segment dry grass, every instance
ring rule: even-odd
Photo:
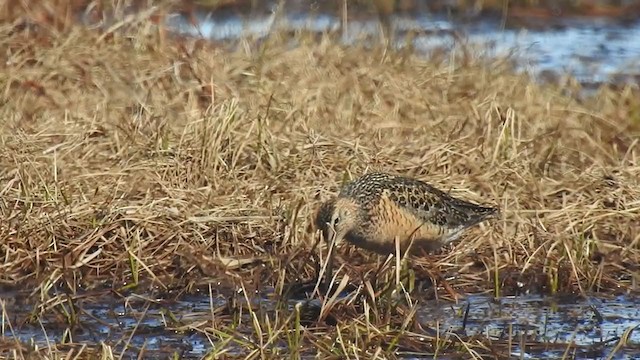
[[[259,44],[244,40],[235,51],[191,39],[166,39],[150,22],[142,21],[106,34],[76,27],[61,32],[2,25],[1,32],[0,156],[0,283],[4,289],[27,289],[35,318],[57,313],[67,323],[74,323],[73,305],[80,299],[110,289],[119,295],[148,290],[163,295],[206,289],[211,282],[220,294],[242,288],[248,302],[255,291],[273,287],[277,294],[289,284],[315,279],[319,258],[311,223],[316,206],[338,189],[343,179],[376,169],[418,177],[468,199],[499,204],[505,218],[475,229],[450,251],[411,262],[418,276],[434,268],[454,277],[447,282],[460,293],[488,292],[501,295],[530,291],[536,293],[637,292],[640,256],[640,171],[639,156],[640,104],[632,88],[617,92],[601,91],[596,98],[582,104],[561,94],[575,89],[542,88],[523,76],[512,75],[507,61],[483,62],[469,58],[448,63],[377,48],[340,47],[329,35],[317,42],[301,33],[299,47],[291,48],[277,34]],[[224,340],[255,347],[245,355],[267,358],[279,356],[270,345],[283,340],[291,349],[334,356],[393,357],[396,350],[497,352],[495,345],[483,340],[460,341],[455,335],[423,343],[424,333],[414,321],[415,307],[386,301],[373,289],[394,278],[393,269],[374,276],[382,259],[353,248],[341,247],[336,262],[354,283],[379,284],[361,291],[373,302],[337,304],[330,312],[340,313],[339,327],[300,328],[295,313],[252,313],[247,338],[229,331],[231,320],[223,316],[196,328]],[[109,358],[109,348],[95,344],[77,351]],[[54,345],[48,354],[66,354],[67,347]]]

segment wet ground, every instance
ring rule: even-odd
[[[624,297],[607,298],[596,296],[578,301],[574,296],[569,298],[528,296],[524,297],[507,297],[494,302],[491,298],[473,295],[459,305],[436,305],[437,312],[426,307],[419,316],[422,322],[431,323],[440,322],[441,328],[454,330],[464,328],[467,335],[483,335],[495,340],[513,339],[512,354],[517,357],[530,358],[561,358],[571,343],[577,347],[570,351],[577,358],[587,359],[607,358],[618,359],[637,358],[640,354],[640,299]],[[631,331],[627,339],[628,346],[613,351],[627,331]]]
[[[214,349],[223,350],[229,355],[242,355],[250,351],[243,344],[246,335],[251,333],[251,317],[246,309],[235,321],[227,301],[231,297],[220,295],[188,295],[169,301],[142,294],[132,294],[124,298],[116,298],[108,295],[88,298],[84,301],[77,301],[77,326],[68,329],[59,316],[38,317],[39,309],[11,299],[18,294],[0,293],[5,312],[4,341],[18,341],[45,349],[48,342],[82,344],[94,344],[102,342],[113,346],[116,354],[124,354],[126,358],[144,353],[146,357],[175,354],[183,358],[200,358]],[[504,298],[497,300],[484,296],[471,296],[456,304],[444,301],[424,301],[416,317],[425,330],[425,340],[438,328],[440,338],[454,336],[490,338],[492,342],[510,345],[510,353],[517,358],[561,358],[567,351],[572,358],[589,359],[631,359],[640,357],[640,300],[626,297],[592,297],[585,299],[529,296]],[[264,314],[272,313],[277,308],[282,310],[283,305],[265,296],[257,298],[251,307]],[[396,354],[403,358],[417,358],[410,353],[399,350]],[[290,300],[284,307],[291,311],[297,301]],[[218,336],[217,330],[227,333],[231,340]],[[217,318],[227,325],[211,326]],[[209,331],[194,330],[204,328]]]
[[[410,32],[415,34],[411,44],[417,52],[427,55],[431,53],[446,53],[466,51],[474,56],[490,58],[507,56],[515,61],[517,70],[531,74],[536,80],[556,82],[564,75],[570,75],[587,88],[594,88],[604,83],[620,86],[640,83],[640,21],[623,21],[601,17],[590,17],[555,19],[544,26],[545,20],[537,20],[528,28],[523,25],[508,27],[499,18],[491,17],[462,21],[453,20],[445,15],[423,14],[417,16],[395,15],[388,17],[394,38],[393,45],[399,48],[407,45],[406,36]],[[342,19],[332,14],[288,12],[252,16],[225,12],[221,14],[197,13],[195,24],[178,15],[168,20],[169,27],[179,33],[202,37],[216,41],[230,41],[245,37],[262,37],[277,29],[294,32],[302,29],[315,32],[338,32],[345,44],[380,42],[381,27],[378,17],[373,17],[349,20],[344,28]]]

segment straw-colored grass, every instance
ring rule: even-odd
[[[77,300],[110,288],[119,294],[133,291],[187,292],[213,284],[213,291],[243,289],[247,301],[271,286],[278,295],[293,282],[314,280],[322,253],[314,247],[317,238],[311,226],[316,205],[336,192],[342,181],[374,169],[418,177],[460,197],[501,206],[504,217],[474,229],[456,245],[428,258],[414,259],[409,266],[419,275],[438,270],[448,276],[448,284],[460,294],[483,292],[501,296],[517,293],[616,293],[637,291],[640,256],[640,167],[639,160],[640,96],[630,88],[615,92],[605,90],[583,104],[562,94],[575,88],[555,89],[532,83],[526,76],[514,75],[505,61],[484,62],[473,59],[438,61],[382,48],[342,47],[328,35],[317,41],[300,34],[295,49],[276,34],[263,42],[242,41],[234,51],[193,39],[164,38],[150,22],[143,21],[105,33],[74,26],[62,32],[2,25],[0,29],[0,143],[0,286],[29,291],[24,301],[35,303],[32,317],[54,314],[66,324],[74,324]],[[460,341],[454,334],[425,343],[414,315],[417,308],[389,302],[376,292],[386,281],[393,282],[395,269],[373,276],[384,259],[346,245],[338,249],[339,278],[347,275],[371,301],[362,304],[342,303],[327,312],[340,313],[338,327],[301,328],[296,310],[285,313],[244,312],[252,319],[242,334],[223,315],[193,328],[217,338],[216,352],[231,343],[248,348],[247,356],[279,358],[273,344],[283,341],[302,355],[392,357],[397,348],[441,353],[452,349],[468,354],[497,351],[487,340]],[[120,355],[106,345],[95,344],[78,351],[108,358]],[[405,294],[407,298],[448,294],[441,288]],[[69,349],[52,344],[49,353],[65,354]]]

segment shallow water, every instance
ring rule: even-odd
[[[640,79],[640,21],[624,24],[603,18],[590,18],[557,20],[551,27],[538,26],[534,29],[516,28],[503,28],[499,19],[486,18],[464,23],[451,20],[444,16],[424,14],[412,17],[394,15],[391,19],[392,27],[397,35],[394,42],[397,47],[404,47],[406,31],[423,32],[412,41],[415,50],[422,53],[437,51],[459,51],[463,46],[473,45],[472,53],[490,58],[509,55],[516,60],[517,69],[527,73],[539,80],[552,80],[560,75],[569,74],[585,85],[595,85],[605,82],[619,84],[630,83],[637,84]],[[265,36],[275,29],[293,31],[302,29],[315,32],[340,31],[345,45],[364,41],[362,37],[377,37],[381,33],[377,18],[348,21],[346,29],[341,30],[341,18],[326,14],[308,14],[299,12],[277,16],[258,15],[249,17],[228,13],[222,15],[198,14],[195,26],[179,16],[171,17],[168,21],[169,28],[178,33],[198,36],[217,41],[233,40],[247,36]],[[453,36],[454,32],[463,36]]]
[[[606,298],[602,297],[592,297],[582,300],[567,298],[529,296],[525,297],[507,297],[496,300],[483,296],[471,296],[458,304],[425,305],[424,310],[419,313],[420,322],[427,324],[440,324],[440,328],[453,330],[464,329],[466,336],[481,335],[495,340],[512,338],[515,345],[512,355],[527,358],[557,358],[562,356],[567,347],[560,345],[573,343],[579,347],[578,358],[588,359],[607,358],[626,330],[635,329],[628,338],[629,345],[615,352],[612,359],[631,359],[640,357],[640,299],[627,297]],[[522,339],[532,346],[517,347]],[[545,350],[545,344],[550,348]],[[467,306],[468,310],[465,321]],[[561,346],[550,346],[554,344]]]
[[[533,297],[507,297],[497,301],[485,296],[471,296],[456,304],[441,301],[424,303],[416,318],[425,328],[438,329],[443,337],[449,331],[468,336],[481,335],[496,341],[512,340],[512,355],[524,358],[556,358],[562,355],[568,344],[575,343],[577,359],[597,359],[609,356],[626,330],[640,326],[640,299],[621,297],[612,298],[592,297],[585,300]],[[217,311],[213,316],[211,309],[224,307],[230,296],[216,295],[212,298],[203,294],[184,296],[175,301],[149,299],[135,295],[120,299],[106,295],[88,298],[81,302],[78,325],[71,334],[71,342],[93,344],[103,342],[113,347],[118,356],[129,342],[124,357],[135,356],[144,348],[145,356],[169,356],[177,353],[182,358],[199,358],[221,345],[220,340],[211,329],[208,335],[194,329],[211,327],[212,318],[226,316]],[[49,341],[58,343],[69,337],[59,316],[43,316],[39,321],[25,322],[33,308],[14,300],[15,294],[0,294],[7,315],[1,339],[5,342],[15,339],[45,347]],[[628,346],[617,349],[612,359],[627,359],[640,357],[640,329],[631,332],[627,339]],[[234,327],[230,334],[252,337],[251,319],[245,310],[241,321],[246,325]],[[266,298],[255,297],[251,304],[268,313],[280,305]],[[245,354],[248,350],[230,341],[224,347],[228,354]],[[409,354],[397,353],[400,357],[412,358]],[[287,308],[291,309],[296,302],[289,301]],[[223,327],[218,329],[228,333]]]
[[[132,356],[144,348],[145,354],[162,355],[167,356],[176,353],[185,358],[201,357],[211,349],[211,345],[206,336],[196,332],[176,331],[167,313],[174,313],[178,319],[188,323],[211,318],[210,305],[219,305],[220,300],[202,296],[187,296],[179,301],[157,304],[134,297],[123,299],[101,296],[89,302],[84,302],[78,314],[78,324],[69,335],[61,317],[45,316],[32,323],[24,323],[30,313],[34,313],[32,306],[16,303],[6,307],[7,320],[12,324],[13,332],[8,326],[4,327],[3,340],[10,341],[16,338],[27,344],[37,345],[41,348],[46,348],[48,343],[63,343],[61,342],[96,344],[103,342],[114,347],[114,354],[120,355],[127,343],[125,354]],[[55,313],[48,310],[48,314]]]

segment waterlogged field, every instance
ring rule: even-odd
[[[640,167],[639,163],[640,95],[632,84],[614,91],[603,87],[588,100],[569,97],[582,89],[576,81],[557,87],[534,83],[528,76],[517,74],[509,61],[450,55],[445,60],[383,45],[346,45],[334,34],[275,32],[258,41],[249,37],[227,46],[199,39],[174,36],[157,27],[152,13],[144,12],[100,30],[78,25],[59,28],[14,21],[0,25],[0,120],[0,353],[7,358],[415,358],[467,359],[472,358],[636,358],[640,355],[638,281],[640,277]],[[345,244],[337,249],[337,295],[324,296],[314,291],[327,252],[311,225],[318,204],[334,194],[344,181],[375,169],[417,177],[466,200],[500,205],[503,217],[474,228],[458,242],[428,257],[388,260]]]
[[[637,85],[640,78],[640,42],[627,40],[640,37],[640,21],[622,21],[605,17],[593,17],[549,19],[535,19],[533,28],[513,25],[506,28],[503,19],[490,17],[479,17],[472,21],[457,21],[442,13],[417,12],[404,15],[390,16],[386,30],[394,49],[410,48],[416,53],[432,57],[436,56],[445,57],[457,52],[473,57],[498,58],[508,58],[515,63],[515,71],[529,74],[537,81],[560,83],[567,82],[566,75],[579,82],[585,92],[597,89],[603,82],[621,86],[630,83]],[[380,42],[381,25],[378,17],[362,17],[350,20],[326,13],[290,12],[284,10],[266,15],[212,14],[202,11],[192,17],[178,16],[167,17],[166,23],[173,31],[216,41],[227,41],[249,36],[264,36],[275,30],[293,33],[301,31],[316,32],[333,32],[340,35],[335,38],[343,44],[371,44]]]
[[[268,319],[297,322],[290,314],[300,314],[301,323],[261,345],[271,357],[288,357],[297,351],[304,357],[313,358],[318,351],[313,343],[303,344],[296,351],[291,341],[304,338],[307,333],[321,331],[318,326],[309,326],[323,304],[318,300],[302,300],[276,301],[271,290],[240,300],[236,314],[230,315],[230,304],[222,294],[189,294],[156,298],[144,294],[118,299],[107,294],[87,296],[78,310],[76,326],[69,330],[68,325],[49,315],[41,316],[36,323],[26,321],[16,329],[7,330],[4,346],[13,346],[18,353],[31,354],[29,347],[37,343],[43,347],[52,343],[96,344],[100,341],[107,343],[100,351],[107,349],[111,356],[125,356],[200,358],[210,355],[242,358],[260,356],[253,339],[256,330],[253,326],[253,316],[267,323]],[[404,337],[401,344],[396,345],[391,338],[380,344],[388,349],[378,357],[419,358],[466,358],[483,352],[465,350],[465,340],[498,358],[598,358],[629,359],[638,357],[640,337],[637,327],[640,320],[639,298],[595,296],[584,298],[548,296],[520,296],[497,299],[480,295],[473,295],[459,304],[441,301],[422,301],[411,321],[422,330],[407,330],[395,335]],[[26,316],[32,312],[32,307],[22,302],[9,307],[11,313]],[[215,324],[215,318],[225,319],[206,329],[202,324]],[[334,350],[330,352],[335,356],[342,352]],[[367,331],[365,324],[361,324],[361,331]],[[421,301],[419,293],[413,300]],[[239,308],[252,309],[243,312]]]

